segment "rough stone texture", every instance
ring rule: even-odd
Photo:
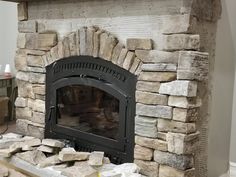
[[[179,170],[176,169],[165,165],[160,165],[159,171],[159,175],[162,177],[195,177],[195,169],[190,169],[185,171]]]
[[[143,64],[142,66],[142,70],[145,71],[158,71],[156,72],[160,71],[163,71],[176,72],[177,68],[176,64],[170,63],[159,63],[157,64]]]
[[[136,85],[136,89],[140,91],[153,92],[157,93],[159,92],[160,84],[159,82],[154,82],[142,81],[138,81]]]
[[[38,112],[45,113],[45,101],[39,100],[35,100],[33,106],[33,111]]]
[[[140,91],[136,91],[136,102],[137,102],[150,105],[157,105],[155,104],[163,105],[167,105],[168,101],[168,97],[167,96],[154,93]]]
[[[193,162],[193,157],[189,155],[181,155],[173,154],[168,152],[164,152],[156,150],[154,152],[154,160],[158,163],[163,165],[167,165],[181,170],[185,170],[193,167],[194,163]]]
[[[135,159],[144,160],[148,160],[150,161],[152,159],[153,155],[153,150],[148,148],[137,145],[135,145],[134,152],[134,157]]]
[[[33,91],[35,94],[44,95],[46,94],[45,91],[46,90],[45,85],[33,85]]]
[[[163,50],[169,51],[184,50],[199,50],[200,46],[200,36],[198,35],[180,34],[173,34],[171,35],[164,35],[163,38]]]
[[[37,67],[44,67],[45,66],[42,56],[31,55],[27,55],[27,64],[28,66]]]
[[[40,164],[39,163],[44,161],[46,158],[46,156],[40,151],[34,150],[36,151],[29,151],[21,153],[17,153],[16,156],[21,159],[34,165]]]
[[[145,81],[152,81],[163,82],[172,81],[176,79],[176,73],[174,72],[141,72],[140,77],[139,75],[138,80]]]
[[[70,42],[68,37],[64,37],[62,41],[59,41],[58,46],[58,52],[59,58],[62,58],[71,56],[70,49]]]
[[[172,132],[188,134],[196,132],[196,127],[195,123],[187,123],[172,121],[164,119],[158,119],[158,131],[163,132]]]
[[[167,142],[161,140],[148,138],[139,136],[135,136],[135,143],[141,146],[153,149],[156,149],[162,151],[166,151],[168,150],[167,146]]]
[[[161,140],[166,141],[167,137],[167,133],[162,132],[158,132],[157,137],[157,138]]]
[[[41,33],[43,34],[38,34],[37,37],[37,49],[41,49],[43,50],[47,49],[45,50],[51,49],[51,47],[55,46],[57,43],[57,34],[55,33]]]
[[[120,55],[117,61],[117,65],[122,67],[123,65],[123,63],[125,59],[128,52],[129,51],[125,48],[123,48],[120,53]]]
[[[45,159],[44,161],[40,162],[39,167],[44,168],[48,166],[57,165],[55,164],[60,164],[61,162],[58,157],[58,155],[55,155],[51,156]]]
[[[173,63],[177,64],[178,62],[179,57],[179,53],[177,52],[170,52],[155,50],[149,50],[151,51],[143,50],[136,50],[135,53],[138,58],[142,60],[143,63]]]
[[[50,52],[52,60],[55,61],[59,59],[60,59],[58,51],[58,45],[54,46],[56,47],[51,48]],[[44,62],[45,64],[46,66],[46,62]]]
[[[94,40],[93,47],[93,57],[98,57],[99,56],[100,42],[100,37],[103,32],[104,34],[104,31],[99,29],[94,33],[94,37],[93,42]]]
[[[183,97],[173,96],[169,96],[168,105],[170,106],[182,108],[196,108],[201,106],[201,104],[202,104],[200,99],[198,98],[191,98]]]
[[[18,71],[25,71],[27,70],[27,66],[26,55],[25,53],[21,53],[18,49],[18,51],[16,51],[15,58],[14,57],[15,69]]]
[[[94,33],[96,32],[97,28],[93,27],[89,27],[87,28],[86,43],[86,54],[92,56],[93,56],[94,40]]]
[[[18,19],[20,21],[27,20],[28,18],[28,13],[27,2],[22,2],[17,4]]]
[[[90,153],[84,152],[76,152],[74,149],[70,148],[63,148],[65,149],[61,149],[63,150],[59,152],[59,159],[64,162],[75,161],[81,161],[88,160]]]
[[[21,33],[33,33],[37,32],[37,22],[34,20],[29,20],[27,21],[19,21],[18,24],[18,31]]]
[[[48,146],[53,147],[62,148],[66,145],[64,143],[58,140],[52,139],[43,139],[42,142],[42,144]]]
[[[33,98],[33,99],[35,98],[32,87],[32,84],[29,83],[21,80],[17,80],[18,89],[18,93],[19,97],[29,98]],[[22,76],[19,76],[19,73],[17,73],[16,78],[20,77],[19,78]]]
[[[16,107],[25,108],[27,105],[27,99],[21,97],[17,97],[16,102],[15,100],[15,105]]]
[[[181,80],[185,80],[183,79],[190,80],[194,80],[203,81],[208,79],[209,63],[208,62],[209,55],[206,53],[197,52],[191,51],[182,51],[180,52],[179,61],[177,74],[177,78]]]
[[[155,162],[146,161],[140,160],[134,160],[134,163],[138,165],[140,168],[140,173],[147,176],[152,177],[157,177],[159,174],[159,164]]]
[[[146,105],[139,103],[137,103],[136,108],[136,114],[139,115],[153,117],[160,118],[171,119],[172,117],[172,107],[159,105]]]
[[[17,47],[21,49],[26,47],[26,34],[24,33],[18,33],[17,38]]]
[[[31,119],[33,122],[41,124],[45,124],[45,113],[35,112],[33,112],[33,115]]]
[[[4,166],[0,165],[0,176],[3,177],[7,177],[9,174],[9,172],[8,168],[7,168]]]
[[[135,73],[137,70],[141,62],[139,58],[138,60],[137,56],[134,60],[134,61],[129,70],[131,73],[135,74]]]
[[[116,64],[121,52],[121,51],[124,47],[124,45],[122,43],[118,42],[118,44],[114,47],[112,56],[112,60],[111,61],[115,64]]]
[[[178,96],[194,97],[197,96],[197,82],[191,81],[181,81],[177,80],[167,83],[162,83],[159,90],[159,93],[164,94]]]
[[[18,107],[16,109],[16,117],[19,119],[29,119],[27,120],[31,119],[32,115],[32,110],[27,107],[22,108]]]
[[[136,116],[135,121],[135,132],[137,135],[144,136],[152,138],[156,138],[157,136],[157,119],[153,118],[146,117],[142,116]]]
[[[77,50],[76,37],[76,33],[74,32],[72,33],[71,33],[68,35],[69,43],[70,52],[71,56],[76,56],[77,54]]]
[[[151,50],[152,48],[152,40],[150,39],[140,39],[130,38],[128,39],[127,39],[126,43],[128,51],[129,50],[139,50],[137,49],[144,50]]]
[[[48,146],[42,145],[38,147],[37,150],[40,151],[48,153],[54,153],[55,149],[54,151],[54,148]]]
[[[195,152],[199,147],[198,145],[199,141],[198,134],[199,136],[199,132],[198,132],[194,134],[187,135],[175,133],[170,133],[170,131],[167,135],[168,149],[168,151],[177,154],[191,154]]]
[[[115,47],[118,42],[118,40],[113,36],[106,33],[102,33],[104,34],[101,34],[100,39],[100,46],[99,57],[100,57],[106,60],[111,60],[114,47]]]
[[[88,164],[92,166],[101,166],[103,165],[104,153],[104,152],[95,151],[91,153],[89,157]]]
[[[87,32],[87,28],[85,27],[81,27],[83,28],[80,28],[79,32],[80,46],[79,44],[80,48],[80,55],[87,55],[86,52],[86,43],[87,39],[86,41],[87,35],[86,36]]]
[[[173,111],[173,120],[184,122],[194,122],[198,120],[199,114],[199,110],[197,108],[191,109],[190,109],[174,108]]]
[[[133,63],[135,58],[135,54],[132,52],[128,52],[125,59],[124,58],[123,67],[124,69],[129,70]]]

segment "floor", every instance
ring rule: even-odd
[[[4,133],[15,132],[16,132],[16,125],[15,121],[10,121],[12,122],[5,123],[2,125],[0,125],[0,135]]]

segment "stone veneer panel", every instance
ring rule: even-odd
[[[64,11],[60,7],[51,14],[44,14],[42,8],[35,10],[35,2],[29,3],[28,14],[25,3],[19,4],[19,33],[17,43],[18,49],[16,53],[15,61],[17,72],[17,81],[19,88],[19,96],[16,101],[17,113],[17,128],[20,133],[43,138],[45,115],[45,66],[65,57],[77,55],[83,55],[98,56],[128,70],[137,76],[136,108],[135,127],[135,161],[141,168],[141,173],[151,177],[170,177],[174,176],[187,177],[195,177],[194,163],[196,150],[199,142],[199,129],[196,125],[199,119],[198,111],[201,106],[201,98],[198,93],[198,85],[208,80],[208,54],[200,51],[201,35],[192,32],[197,22],[191,14],[191,6],[187,6],[182,0],[170,1],[171,4],[178,4],[173,11],[168,10],[169,4],[165,2],[156,2],[150,10],[158,15],[150,17],[149,21],[142,16],[142,20],[147,21],[144,25],[146,38],[134,36],[128,34],[124,40],[124,35],[113,35],[118,31],[117,27],[121,22],[114,16],[115,26],[107,29],[107,25],[98,25],[96,20],[91,19],[92,25],[85,25],[89,22],[81,22],[81,16],[77,14],[78,19],[62,20],[52,20],[53,16],[59,16],[63,13],[65,18],[70,18],[71,14],[67,13],[68,8]],[[153,27],[157,28],[160,36],[150,35],[147,26],[156,19],[157,23],[153,23]],[[181,14],[175,13],[180,9],[187,14]],[[135,19],[130,25],[137,26]],[[102,10],[99,14],[107,15]],[[103,9],[96,1],[98,8]],[[126,38],[127,46],[123,45]],[[65,4],[71,7],[70,2]],[[64,30],[64,35],[59,31]],[[129,2],[127,8],[131,8]],[[74,7],[81,3],[79,1]],[[49,8],[54,5],[50,3]],[[98,27],[101,26],[104,30]]]

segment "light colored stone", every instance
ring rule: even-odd
[[[115,47],[114,47],[111,61],[115,64],[116,64],[121,52],[121,51],[124,47],[124,45],[123,44],[119,42]]]
[[[24,33],[18,33],[17,38],[17,48],[18,48],[22,49],[26,47],[26,34]]]
[[[131,73],[135,73],[139,66],[141,62],[139,58],[138,60],[137,56],[134,60],[134,61],[129,70]]]
[[[58,52],[59,58],[63,58],[71,56],[70,51],[70,42],[68,37],[64,37],[58,44]]]
[[[37,45],[37,49],[48,50],[49,50],[54,46],[57,44],[57,34],[55,33],[39,33],[41,34],[37,34],[37,41],[36,39]]]
[[[137,103],[136,106],[136,114],[139,115],[153,117],[160,118],[171,119],[172,117],[172,107],[159,105],[147,105],[139,103]]]
[[[32,121],[40,124],[45,124],[45,113],[35,112],[33,112],[33,115],[31,119]]]
[[[2,157],[6,158],[11,157],[12,154],[11,153],[9,149],[0,149],[0,157]]]
[[[22,97],[17,97],[16,101],[15,102],[15,106],[18,107],[23,108],[27,106],[27,99],[26,99]]]
[[[46,91],[45,86],[46,85],[33,85],[33,91],[35,94],[44,95],[45,95],[45,89]]]
[[[99,56],[100,42],[100,37],[103,32],[104,34],[104,31],[99,29],[94,33],[94,39],[93,40],[94,42],[93,47],[94,45],[93,50],[93,57],[98,57]]]
[[[167,105],[168,101],[168,97],[166,95],[162,95],[154,93],[149,92],[137,91],[136,92],[136,102],[137,102],[150,105],[157,105],[155,104],[163,105]]]
[[[173,154],[168,152],[164,152],[156,150],[154,152],[154,160],[158,163],[163,165],[167,165],[180,170],[185,170],[193,167],[193,157],[189,155],[181,155]]]
[[[190,109],[174,108],[173,111],[173,120],[184,122],[194,122],[198,120],[199,114],[198,116],[199,112],[197,108],[191,109]]]
[[[16,110],[16,118],[19,119],[28,119],[29,120],[32,116],[32,110],[27,107],[21,108],[22,107],[17,107]]]
[[[163,37],[163,41],[162,46],[163,44],[163,50],[169,51],[184,50],[199,50],[200,46],[200,37],[199,35],[185,34],[174,34],[170,35],[164,35]]]
[[[51,156],[47,158],[43,161],[39,163],[39,167],[44,168],[50,166],[57,165],[55,164],[60,164],[61,162],[58,157],[58,155],[55,155]]]
[[[65,148],[63,149],[61,149],[63,150],[59,152],[59,159],[64,162],[73,161],[81,161],[88,160],[90,153],[86,152],[77,152],[73,150],[75,149]]]
[[[27,176],[13,169],[9,169],[9,176],[7,177],[27,177]]]
[[[82,162],[84,163],[80,163],[80,165],[69,167],[63,170],[61,174],[69,177],[96,177],[98,176],[98,172],[87,164],[87,162]]]
[[[18,79],[17,81],[18,89],[18,96],[20,97],[29,98],[33,98],[34,100],[35,96],[33,92],[32,85],[32,84],[29,83]],[[21,76],[19,75],[15,76],[21,78]]]
[[[28,66],[37,67],[45,67],[45,65],[42,57],[41,56],[31,55],[27,55],[27,64]]]
[[[38,99],[34,101],[33,107],[33,111],[38,112],[45,113],[45,108],[46,110],[45,105],[45,101],[39,100]]]
[[[77,54],[76,38],[76,33],[74,32],[72,33],[71,33],[68,35],[69,43],[70,52],[71,56],[76,56]]]
[[[126,42],[127,48],[129,50],[151,50],[152,48],[152,40],[150,39],[144,39],[132,38],[128,38]]]
[[[4,167],[6,166],[0,165],[0,176],[3,177],[8,177],[9,173],[9,172],[8,168]]]
[[[163,82],[172,81],[176,79],[176,73],[174,72],[141,72],[140,77],[139,75],[138,80],[144,81],[148,81]]]
[[[93,56],[93,51],[94,45],[93,47],[94,43],[94,35],[97,30],[97,28],[95,27],[88,27],[86,33],[87,31],[86,38],[86,54],[90,56]]]
[[[43,127],[46,125],[43,125],[37,124],[37,126],[30,124],[28,126],[27,134],[33,136],[37,138],[43,139],[44,138],[44,134],[45,130]]]
[[[148,138],[139,136],[135,136],[135,143],[141,146],[153,149],[156,149],[162,151],[166,151],[168,150],[167,143],[167,142],[161,140]]]
[[[58,52],[58,45],[55,45],[57,46],[52,47],[50,51],[51,56],[52,60],[52,61],[56,61],[56,60],[60,59]],[[46,66],[46,64],[48,63],[44,62]]]
[[[194,123],[187,123],[172,121],[164,119],[158,119],[158,131],[163,132],[172,132],[188,134],[196,132],[196,124]]]
[[[76,30],[75,34],[76,32],[76,52],[79,57],[80,53],[80,30]]]
[[[21,33],[33,33],[37,32],[37,22],[34,20],[29,20],[27,21],[19,21],[18,24],[18,31]]]
[[[167,137],[167,133],[159,132],[157,134],[157,138],[161,140],[166,141]]]
[[[179,57],[179,61],[177,73],[177,78],[181,80],[185,80],[183,79],[190,80],[196,80],[201,81],[208,80],[209,65],[208,61],[209,55],[206,53],[190,51],[181,51]]]
[[[48,153],[54,153],[55,151],[55,149],[51,147],[43,145],[40,146],[36,149],[39,151],[40,151]]]
[[[178,62],[179,57],[179,53],[177,52],[170,52],[155,50],[149,50],[151,51],[143,50],[136,50],[135,53],[138,58],[142,60],[143,63],[173,63],[177,64]]]
[[[168,151],[177,154],[191,154],[195,152],[199,147],[199,132],[193,134],[187,135],[182,134],[174,133],[169,132],[167,135],[168,149]]]
[[[86,48],[87,34],[87,28],[85,27],[81,27],[83,28],[80,28],[79,32],[80,46],[79,44],[80,48],[80,55],[87,55],[86,52]]]
[[[27,81],[25,82],[29,81],[29,77],[28,73],[19,71],[19,72],[16,73],[16,79],[23,81]]]
[[[134,160],[134,163],[138,165],[140,168],[140,173],[147,176],[152,177],[157,177],[159,174],[159,164],[155,162],[149,161],[138,160]]]
[[[140,91],[153,92],[157,93],[159,92],[160,84],[159,82],[154,82],[142,81],[138,81],[136,87],[136,89]]]
[[[35,84],[44,84],[45,83],[46,75],[41,73],[35,73],[31,72],[30,74],[29,72],[29,82]]]
[[[125,163],[115,166],[113,170],[118,173],[139,173],[140,169],[136,164],[132,163]]]
[[[113,50],[116,45],[118,42],[118,41],[114,36],[110,35],[106,34],[108,33],[103,33],[102,35],[101,33],[100,40],[100,46],[99,57],[104,58],[102,59],[108,60],[110,61],[112,57]]]
[[[117,61],[117,65],[122,67],[123,65],[123,63],[125,59],[128,52],[129,51],[125,48],[124,47],[121,51]]]
[[[156,72],[161,71],[167,71],[174,72],[178,69],[177,68],[176,64],[168,63],[160,63],[156,64],[143,64],[142,66],[142,70],[145,71],[158,71]]]
[[[92,166],[99,166],[103,165],[104,152],[95,151],[91,153],[89,157],[88,164]]]
[[[33,151],[29,151],[21,153],[17,153],[16,156],[21,159],[25,161],[34,165],[36,165],[42,162],[46,159],[46,156],[40,151],[35,150]]]
[[[42,144],[48,146],[52,147],[63,148],[65,145],[66,144],[58,140],[52,139],[43,139],[42,142]]]
[[[166,83],[162,83],[159,90],[159,93],[164,94],[176,96],[182,96],[191,97],[195,97],[197,94],[197,82],[191,81],[181,81],[177,80],[175,81],[174,81]]]
[[[124,60],[123,64],[123,68],[127,70],[129,70],[133,63],[135,58],[135,54],[132,52],[128,52]]]
[[[134,152],[134,158],[137,159],[142,160],[146,160],[150,161],[152,159],[153,155],[153,150],[149,148],[144,147],[137,145],[135,145]]]
[[[199,98],[190,98],[186,97],[174,96],[169,96],[168,105],[171,106],[181,108],[195,108],[200,107],[202,103],[201,104],[201,99]]]
[[[18,19],[19,21],[28,20],[28,13],[27,2],[21,2],[17,4]]]
[[[14,61],[15,63],[15,69],[18,71],[26,71],[27,69],[27,67],[26,54],[19,53],[21,52],[18,50],[15,55]]]
[[[156,138],[157,136],[157,120],[156,118],[152,118],[141,116],[136,116],[135,121],[135,132],[137,135],[144,136],[152,138]]]
[[[164,165],[160,165],[159,173],[161,177],[195,177],[195,169],[189,169],[185,171],[180,170]]]

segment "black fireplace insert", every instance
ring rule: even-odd
[[[69,140],[77,150],[86,151],[93,151],[95,150],[104,151],[113,163],[117,163],[132,162],[134,154],[134,127],[135,105],[135,98],[136,76],[111,62],[98,58],[87,56],[71,56],[73,57],[64,58],[53,63],[46,67],[46,120],[45,137],[49,138],[64,139]]]

